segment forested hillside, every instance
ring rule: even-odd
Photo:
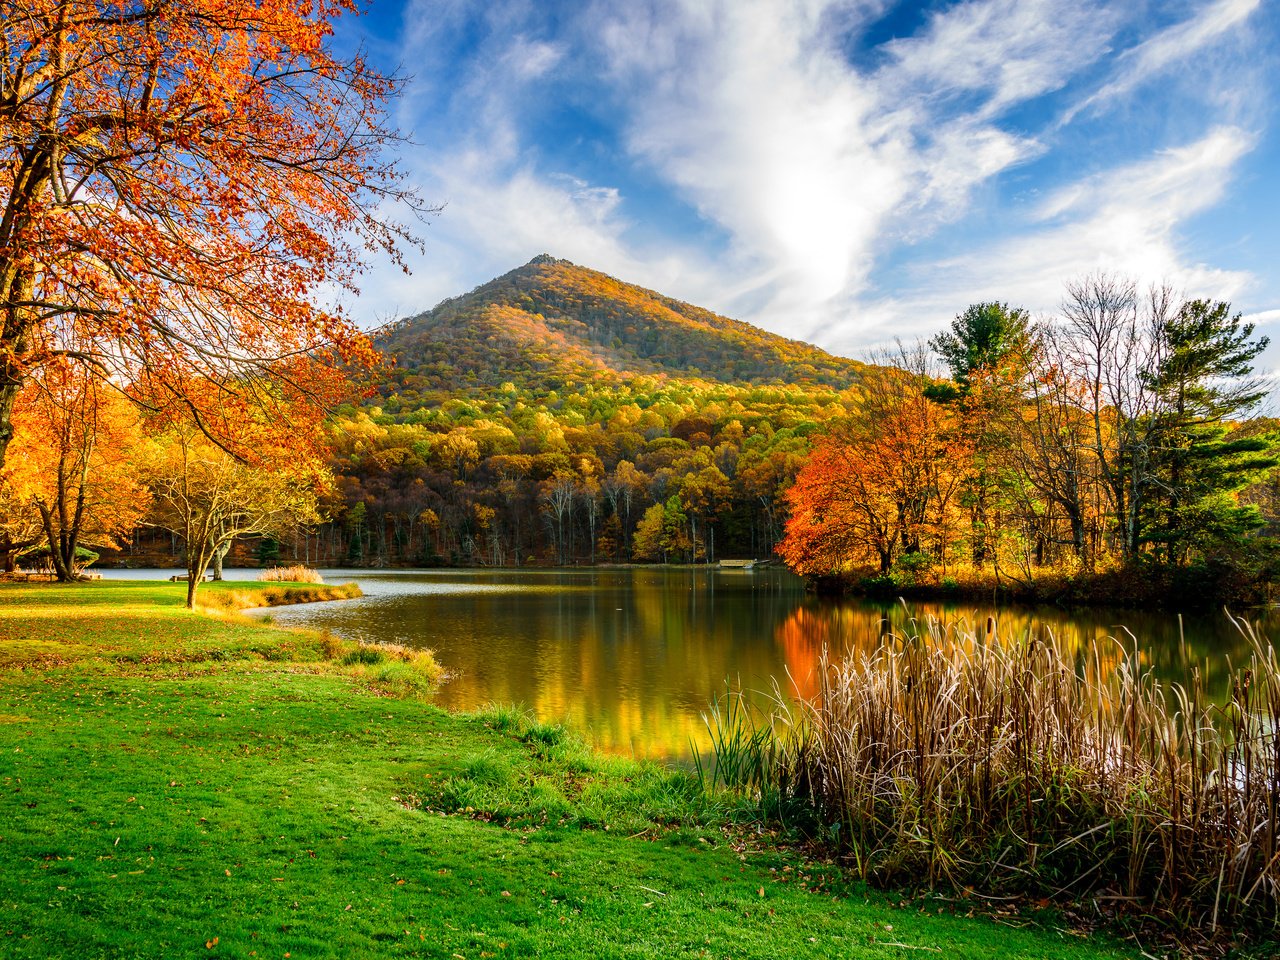
[[[340,491],[315,542],[297,544],[303,557],[328,563],[567,563],[640,560],[704,561],[719,556],[771,556],[785,519],[783,499],[820,424],[849,413],[864,365],[546,255],[389,329],[377,342],[389,359],[369,406],[346,408],[330,427]]]
[[[771,557],[786,517],[784,495],[809,451],[810,436],[854,407],[867,366],[551,257],[541,256],[498,279],[393,326],[376,341],[388,359],[366,404],[345,406],[328,424],[338,485],[327,507],[328,522],[279,546],[279,554],[316,563],[369,565],[579,563],[641,560],[683,562],[728,556]],[[249,541],[239,544],[233,562],[274,559],[277,546]],[[134,540],[137,553],[164,553],[173,548],[168,538],[141,531]]]
[[[853,384],[864,365],[616,279],[595,271],[544,255],[462,296],[445,301],[431,311],[398,322],[378,339],[379,348],[397,361],[382,387],[388,410],[436,400],[439,392],[476,394],[509,383],[523,390],[570,390],[591,384],[620,383],[638,375],[714,381],[726,384],[795,384],[845,388]]]

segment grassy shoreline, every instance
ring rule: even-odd
[[[1085,960],[1136,955],[1134,950],[1083,937],[1062,920],[1029,930],[967,917],[969,902],[913,901],[906,907],[780,847],[755,825],[740,827],[700,796],[688,774],[594,752],[563,730],[508,710],[454,716],[421,701],[424,689],[385,682],[368,650],[319,635],[181,609],[183,585],[118,581],[65,587],[0,586],[0,952],[9,957],[237,956],[617,957],[678,956],[899,957],[924,952],[960,957],[1043,957]]]

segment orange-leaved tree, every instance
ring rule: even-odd
[[[16,571],[20,557],[44,539],[44,532],[37,512],[31,508],[23,492],[15,488],[10,477],[0,470],[0,569],[8,574]]]
[[[927,380],[912,356],[903,355],[902,368],[882,368],[867,372],[862,380],[863,398],[858,409],[817,443],[786,496],[793,510],[777,552],[796,571],[807,574],[837,573],[872,559],[886,572],[900,555],[932,549],[945,562],[947,531],[954,522],[957,494],[973,449],[957,426],[952,412],[925,395]]]
[[[64,357],[127,383],[146,373],[176,389],[196,375],[234,388],[260,375],[289,376],[287,360],[304,355],[371,361],[370,343],[339,314],[314,305],[318,290],[351,289],[368,250],[394,252],[407,233],[382,213],[392,197],[419,208],[384,149],[393,137],[383,108],[399,87],[360,58],[339,56],[331,47],[332,22],[357,6],[349,0],[0,0],[0,445],[0,465],[12,435],[11,409],[22,386],[50,358]]]
[[[14,506],[27,512],[43,533],[57,580],[70,581],[80,576],[78,551],[81,546],[117,546],[117,538],[132,531],[149,506],[149,493],[138,477],[149,451],[136,408],[114,387],[86,374],[82,368],[64,362],[46,365],[30,379],[15,404],[14,417],[17,428],[11,460],[5,471]]]

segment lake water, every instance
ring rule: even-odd
[[[910,618],[936,617],[948,624],[982,625],[993,615],[1003,638],[1050,630],[1067,650],[1086,649],[1091,639],[1117,637],[1163,678],[1184,680],[1196,666],[1217,694],[1225,687],[1228,659],[1239,664],[1248,658],[1248,643],[1222,613],[1187,614],[1180,621],[1174,612],[995,607],[978,604],[876,603],[856,599],[833,601],[805,595],[802,580],[776,567],[752,571],[637,568],[567,570],[324,571],[327,582],[357,581],[367,595],[363,599],[272,609],[269,614],[277,624],[324,628],[344,637],[429,647],[452,676],[437,698],[443,706],[467,710],[492,702],[522,704],[544,719],[567,721],[609,751],[679,759],[707,741],[701,715],[728,683],[767,692],[776,678],[787,695],[813,693],[815,668],[824,645],[834,652],[874,647],[889,633],[907,633]],[[1270,610],[1247,612],[1263,635],[1280,637],[1280,613]],[[105,571],[107,576],[159,576],[157,571]],[[1126,655],[1119,643],[1106,645],[1113,665]],[[256,579],[257,571],[228,571],[228,579]]]

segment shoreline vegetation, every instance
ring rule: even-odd
[[[933,601],[960,600],[993,601],[1075,607],[1143,608],[1193,610],[1266,605],[1276,601],[1275,580],[1234,563],[1211,561],[1180,567],[1157,564],[1118,566],[1092,571],[1038,570],[1026,573],[964,567],[942,574],[925,564],[914,565],[908,561],[882,573],[869,567],[838,573],[805,575],[806,590],[825,597],[858,596],[895,600],[902,598]]]
[[[1135,955],[1134,948],[1089,935],[1070,914],[1010,914],[988,910],[979,897],[946,898],[876,892],[828,858],[811,856],[730,792],[704,793],[692,772],[599,754],[563,728],[509,707],[455,716],[423,702],[441,678],[435,661],[405,662],[400,653],[255,621],[230,611],[214,615],[183,609],[184,585],[139,580],[58,585],[0,585],[0,728],[13,748],[0,752],[0,942],[9,957],[130,956],[177,952],[221,956],[373,956],[404,952],[449,956],[899,956],[908,949],[957,956],[1100,960]],[[206,597],[244,595],[264,586],[212,583]],[[421,684],[397,683],[386,668],[417,670]]]
[[[1225,951],[1225,941],[1274,938],[1280,918],[1280,667],[1274,650],[1243,621],[1234,621],[1251,642],[1251,658],[1234,671],[1226,704],[1213,702],[1196,675],[1187,687],[1160,682],[1136,645],[1094,641],[1084,651],[1061,650],[1053,640],[999,638],[989,620],[985,631],[943,626],[932,618],[907,636],[892,636],[874,652],[822,660],[820,694],[812,701],[761,711],[732,691],[709,714],[714,759],[698,768],[703,779],[751,798],[765,818],[801,829],[856,876],[883,885],[916,884],[1085,910],[1123,922],[1164,928],[1187,950]]]
[[[220,581],[208,584],[198,606],[209,610],[227,612],[239,612],[243,610],[360,598],[364,594],[356,582],[332,585],[322,583],[265,581],[249,585]],[[210,590],[216,584],[221,588]]]

